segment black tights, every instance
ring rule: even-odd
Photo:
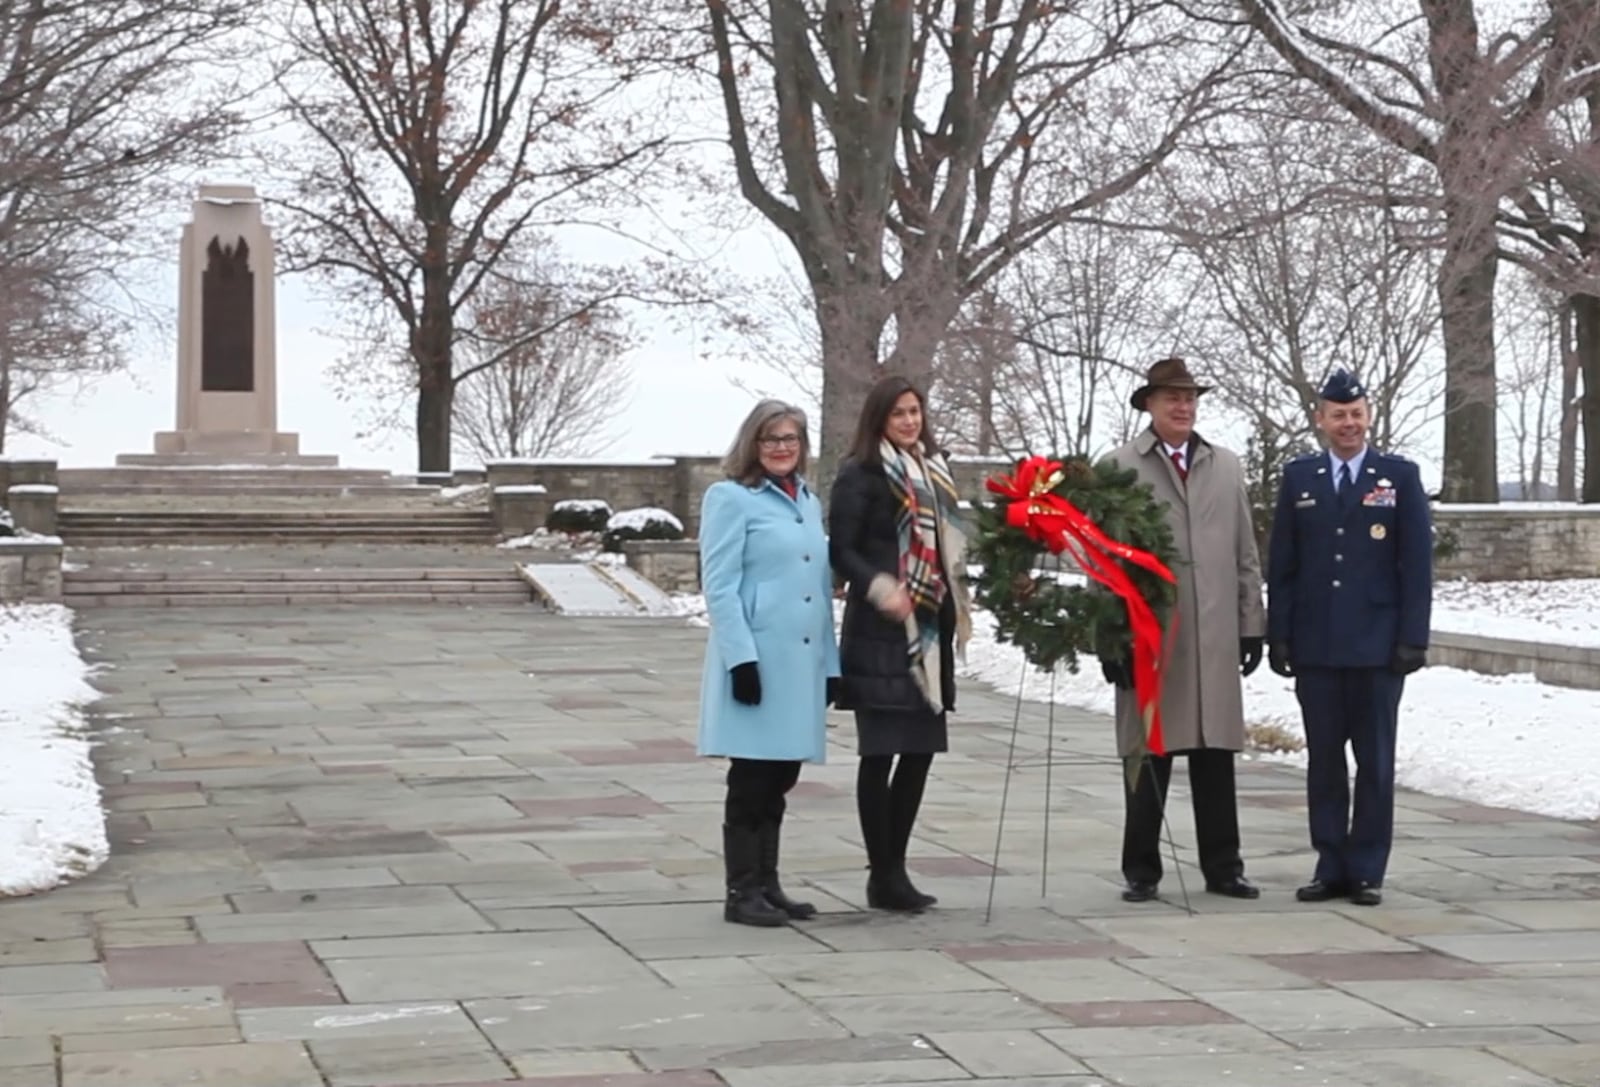
[[[870,864],[875,869],[888,869],[904,863],[912,830],[923,796],[933,757],[930,753],[861,756],[859,763],[857,785],[858,812]]]
[[[769,822],[780,823],[786,810],[786,795],[798,781],[802,764],[798,761],[731,758],[728,771],[724,822],[729,826],[753,828]]]

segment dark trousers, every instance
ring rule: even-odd
[[[1203,875],[1208,884],[1223,883],[1243,874],[1235,790],[1234,751],[1204,748],[1187,752],[1198,853]],[[1125,793],[1126,810],[1122,864],[1123,875],[1129,883],[1158,883],[1163,873],[1161,854],[1161,825],[1174,756],[1150,756],[1140,768],[1136,789]]]
[[[1318,856],[1315,878],[1327,884],[1367,883],[1382,885],[1393,838],[1397,716],[1405,679],[1384,668],[1353,668],[1297,670],[1295,691],[1302,710],[1308,753],[1307,794],[1310,837]],[[1354,753],[1356,768],[1353,807],[1346,756],[1347,743]]]
[[[781,822],[786,810],[786,794],[797,784],[802,762],[791,760],[764,760],[731,758],[728,771],[724,821],[728,826],[755,829],[765,824]]]
[[[857,783],[858,814],[870,865],[874,871],[889,871],[904,865],[912,830],[923,796],[933,757],[931,753],[897,755],[867,755],[860,758]]]

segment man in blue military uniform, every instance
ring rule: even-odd
[[[1296,892],[1299,901],[1318,902],[1343,897],[1358,905],[1377,906],[1392,842],[1397,715],[1405,677],[1426,664],[1432,594],[1432,531],[1428,500],[1414,462],[1369,448],[1370,409],[1364,388],[1353,374],[1338,368],[1325,381],[1315,419],[1327,442],[1327,451],[1297,458],[1285,466],[1271,533],[1267,579],[1269,665],[1276,674],[1294,677],[1307,739],[1309,832],[1318,858],[1313,880]],[[1345,752],[1347,741],[1357,760],[1353,812]]]

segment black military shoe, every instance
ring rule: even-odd
[[[1241,899],[1259,899],[1260,892],[1258,888],[1242,875],[1238,875],[1216,882],[1207,882],[1206,889],[1208,893]]]
[[[1144,902],[1156,899],[1158,895],[1158,886],[1155,882],[1137,881],[1129,881],[1121,895],[1124,901],[1132,903]]]
[[[1349,892],[1349,888],[1343,884],[1335,883],[1327,883],[1314,878],[1311,882],[1297,889],[1296,894],[1297,901],[1311,903],[1328,901],[1346,896]]]
[[[1376,906],[1382,903],[1382,895],[1380,885],[1364,881],[1360,881],[1355,884],[1349,895],[1349,901],[1353,904],[1363,906]]]

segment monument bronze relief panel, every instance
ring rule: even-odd
[[[207,264],[202,277],[201,388],[203,392],[254,392],[254,276],[249,266],[249,248],[243,237],[225,247],[215,235],[207,248]]]

